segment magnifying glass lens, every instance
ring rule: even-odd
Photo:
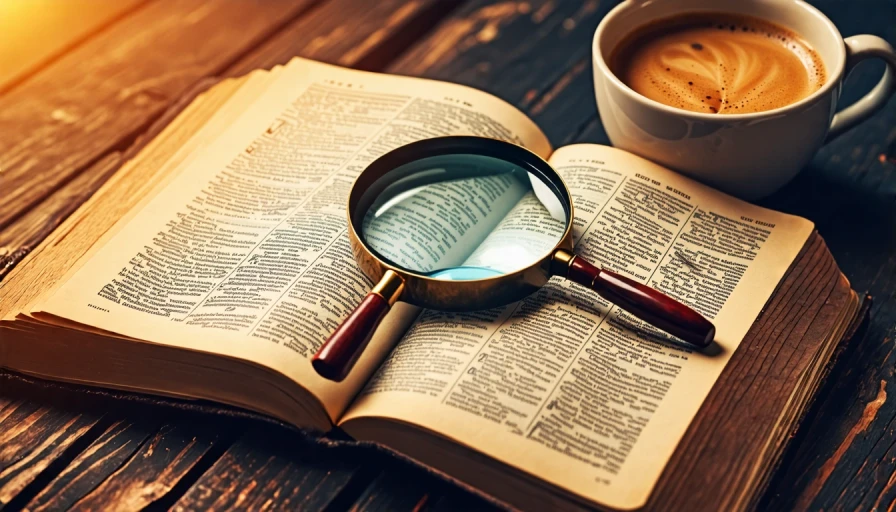
[[[500,276],[530,267],[554,249],[565,233],[569,218],[569,209],[555,190],[538,176],[511,162],[488,156],[472,154],[451,154],[424,158],[397,167],[382,177],[388,185],[384,187],[370,187],[376,194],[364,216],[360,232],[363,242],[383,260],[409,272],[440,280],[471,280]]]

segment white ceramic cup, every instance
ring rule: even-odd
[[[595,91],[601,120],[613,146],[647,158],[737,196],[752,200],[769,195],[791,180],[823,144],[866,119],[883,106],[896,88],[896,53],[884,39],[870,35],[858,35],[844,39],[831,21],[815,8],[800,0],[625,0],[605,16],[597,28],[592,45]],[[665,105],[638,94],[614,75],[607,64],[609,55],[623,38],[634,30],[653,21],[683,13],[702,11],[744,14],[769,21],[792,30],[803,37],[819,54],[827,70],[827,81],[818,91],[795,103],[768,111],[745,114],[707,114],[688,111]],[[874,89],[854,104],[838,111],[838,100],[845,77],[860,61],[872,57],[882,58],[888,65],[884,75]]]

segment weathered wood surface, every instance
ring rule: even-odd
[[[61,3],[56,0],[4,0],[0,10],[0,33],[3,39],[0,48],[0,92],[8,90],[43,65],[66,52],[134,10],[144,4],[148,0],[118,0],[114,2],[103,0],[69,0]],[[77,23],[72,23],[73,18],[77,18]]]
[[[95,411],[80,411],[67,408],[55,408],[47,407],[39,401],[21,399],[8,402],[0,411],[0,495],[0,504],[11,502],[19,496],[24,495],[29,485],[64,453],[74,448],[76,444],[98,421],[101,415]]]
[[[325,510],[340,499],[343,493],[352,493],[352,480],[360,468],[360,461],[334,458],[324,449],[303,443],[293,432],[263,424],[248,431],[205,473],[172,508],[177,511],[241,508],[251,510],[273,509],[292,510]]]
[[[119,167],[129,146],[139,147],[139,136],[189,89],[208,76],[238,74],[255,67],[268,67],[298,54],[351,66],[457,81],[495,93],[531,114],[556,145],[574,141],[607,142],[595,113],[590,66],[590,41],[595,25],[614,2],[492,1],[443,2],[390,0],[372,4],[347,0],[264,3],[261,8],[234,16],[218,5],[155,0],[77,47],[0,98],[0,165],[4,188],[12,177],[16,192],[0,204],[0,254],[10,265],[31,248]],[[302,503],[313,509],[362,508],[366,510],[487,508],[480,499],[398,466],[385,472],[378,461],[328,460],[297,443],[286,430],[231,421],[217,423],[214,435],[190,418],[112,410],[105,406],[60,403],[58,397],[33,397],[29,391],[0,391],[0,435],[14,438],[14,449],[0,441],[0,507],[50,509],[103,504],[102,497],[115,493],[121,503],[183,509],[218,507],[287,508]],[[813,219],[855,289],[875,294],[874,318],[864,338],[847,355],[822,393],[762,504],[763,509],[819,508],[848,509],[890,508],[896,498],[896,455],[892,446],[896,417],[893,382],[896,307],[896,101],[891,101],[884,112],[825,148],[793,184],[764,203]],[[896,3],[884,0],[864,0],[860,2],[816,1],[846,35],[871,31],[896,43]],[[145,456],[152,440],[184,456],[175,472],[162,476],[160,460]],[[880,66],[865,65],[848,81],[847,102],[879,77]],[[171,51],[213,27],[218,37],[201,37],[205,51],[201,60]],[[123,49],[116,44],[136,35],[157,35],[163,26],[169,41],[159,47],[135,41]],[[87,78],[82,62],[103,71]],[[152,479],[160,487],[146,486],[147,499],[137,492]],[[122,68],[132,62],[143,62],[143,70]],[[14,425],[30,420],[26,435]]]

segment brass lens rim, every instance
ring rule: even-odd
[[[452,311],[463,311],[485,309],[517,301],[544,285],[549,278],[551,257],[557,249],[572,250],[573,203],[568,188],[557,172],[543,158],[521,146],[496,139],[472,136],[450,136],[422,140],[402,146],[379,157],[360,174],[353,185],[348,198],[348,231],[354,256],[362,270],[370,278],[378,282],[388,269],[405,279],[405,288],[400,300],[424,307]],[[452,281],[431,278],[391,264],[363,241],[360,231],[365,214],[373,202],[393,180],[382,178],[401,166],[430,157],[467,154],[491,157],[512,163],[540,179],[562,203],[567,220],[564,233],[557,245],[530,266],[503,275],[474,280]]]

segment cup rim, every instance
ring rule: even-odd
[[[796,102],[769,110],[740,114],[722,114],[702,113],[674,107],[649,98],[633,90],[619,78],[609,67],[599,46],[599,42],[607,26],[624,11],[635,6],[637,2],[624,1],[608,12],[597,26],[592,41],[592,60],[617,88],[634,100],[645,103],[649,106],[670,114],[689,117],[695,120],[720,122],[747,121],[773,117],[799,110],[817,101],[839,83],[845,66],[846,56],[845,44],[842,36],[834,23],[815,7],[802,0],[791,0],[796,4],[808,12],[825,25],[840,42],[837,46],[836,67],[828,75],[827,80],[818,90]],[[722,6],[704,9],[708,11],[716,10],[726,12]],[[768,19],[775,24],[778,20]]]

